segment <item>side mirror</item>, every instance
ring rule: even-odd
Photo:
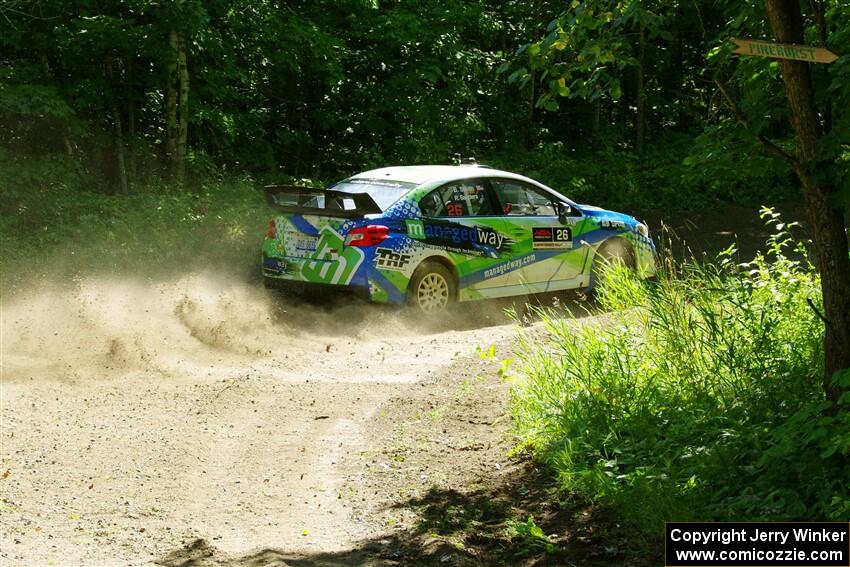
[[[563,202],[558,202],[556,205],[559,221],[565,225],[567,216],[571,214],[572,210],[571,206],[567,203]]]

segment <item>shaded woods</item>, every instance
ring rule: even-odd
[[[3,164],[14,162],[44,183],[74,180],[76,187],[108,191],[140,190],[157,181],[182,182],[187,166],[193,181],[223,173],[331,179],[370,167],[390,163],[447,162],[455,152],[538,172],[570,193],[596,191],[633,204],[709,202],[795,195],[784,165],[765,157],[755,139],[762,135],[784,144],[792,133],[783,104],[777,64],[769,59],[732,57],[728,36],[771,36],[765,15],[759,4],[687,2],[460,2],[453,0],[378,2],[370,0],[235,3],[226,1],[162,3],[141,0],[103,4],[75,1],[47,2],[6,1],[0,9],[0,67]],[[830,42],[838,52],[846,41],[846,6],[828,2],[806,17],[814,43]],[[842,96],[846,89],[846,60],[812,69],[818,98]],[[714,80],[722,80],[750,122],[742,128]],[[828,119],[837,133],[847,126],[846,106],[833,102]],[[838,157],[841,146],[836,132],[825,157]],[[26,183],[8,179],[9,190]],[[6,195],[4,213],[15,202]]]

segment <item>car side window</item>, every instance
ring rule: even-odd
[[[492,180],[491,182],[504,214],[508,216],[557,216],[557,210],[551,196],[539,189],[519,181],[501,179],[503,180]]]
[[[443,209],[443,204],[437,189],[429,193],[421,199],[420,198],[419,205],[420,209],[425,216],[441,216]]]
[[[492,216],[496,214],[487,186],[483,181],[462,181],[452,183],[439,187],[421,199],[419,205],[423,214],[427,216],[443,217],[480,216]]]

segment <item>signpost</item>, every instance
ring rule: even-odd
[[[730,38],[738,47],[732,52],[739,54],[774,58],[800,60],[815,63],[831,63],[839,57],[827,48],[802,45],[774,43],[763,41],[746,39]]]

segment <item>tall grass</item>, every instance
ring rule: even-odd
[[[521,377],[512,392],[512,410],[521,444],[555,468],[565,488],[618,510],[626,522],[658,535],[664,520],[777,519],[847,519],[850,515],[850,394],[832,409],[821,391],[822,330],[819,281],[802,245],[795,243],[777,215],[764,211],[774,230],[765,252],[746,264],[736,264],[734,248],[726,251],[712,264],[666,262],[657,282],[642,282],[621,269],[610,269],[598,293],[602,315],[584,326],[550,312],[542,314],[547,333],[542,339],[525,332],[521,340]],[[850,383],[850,372],[835,378]]]

